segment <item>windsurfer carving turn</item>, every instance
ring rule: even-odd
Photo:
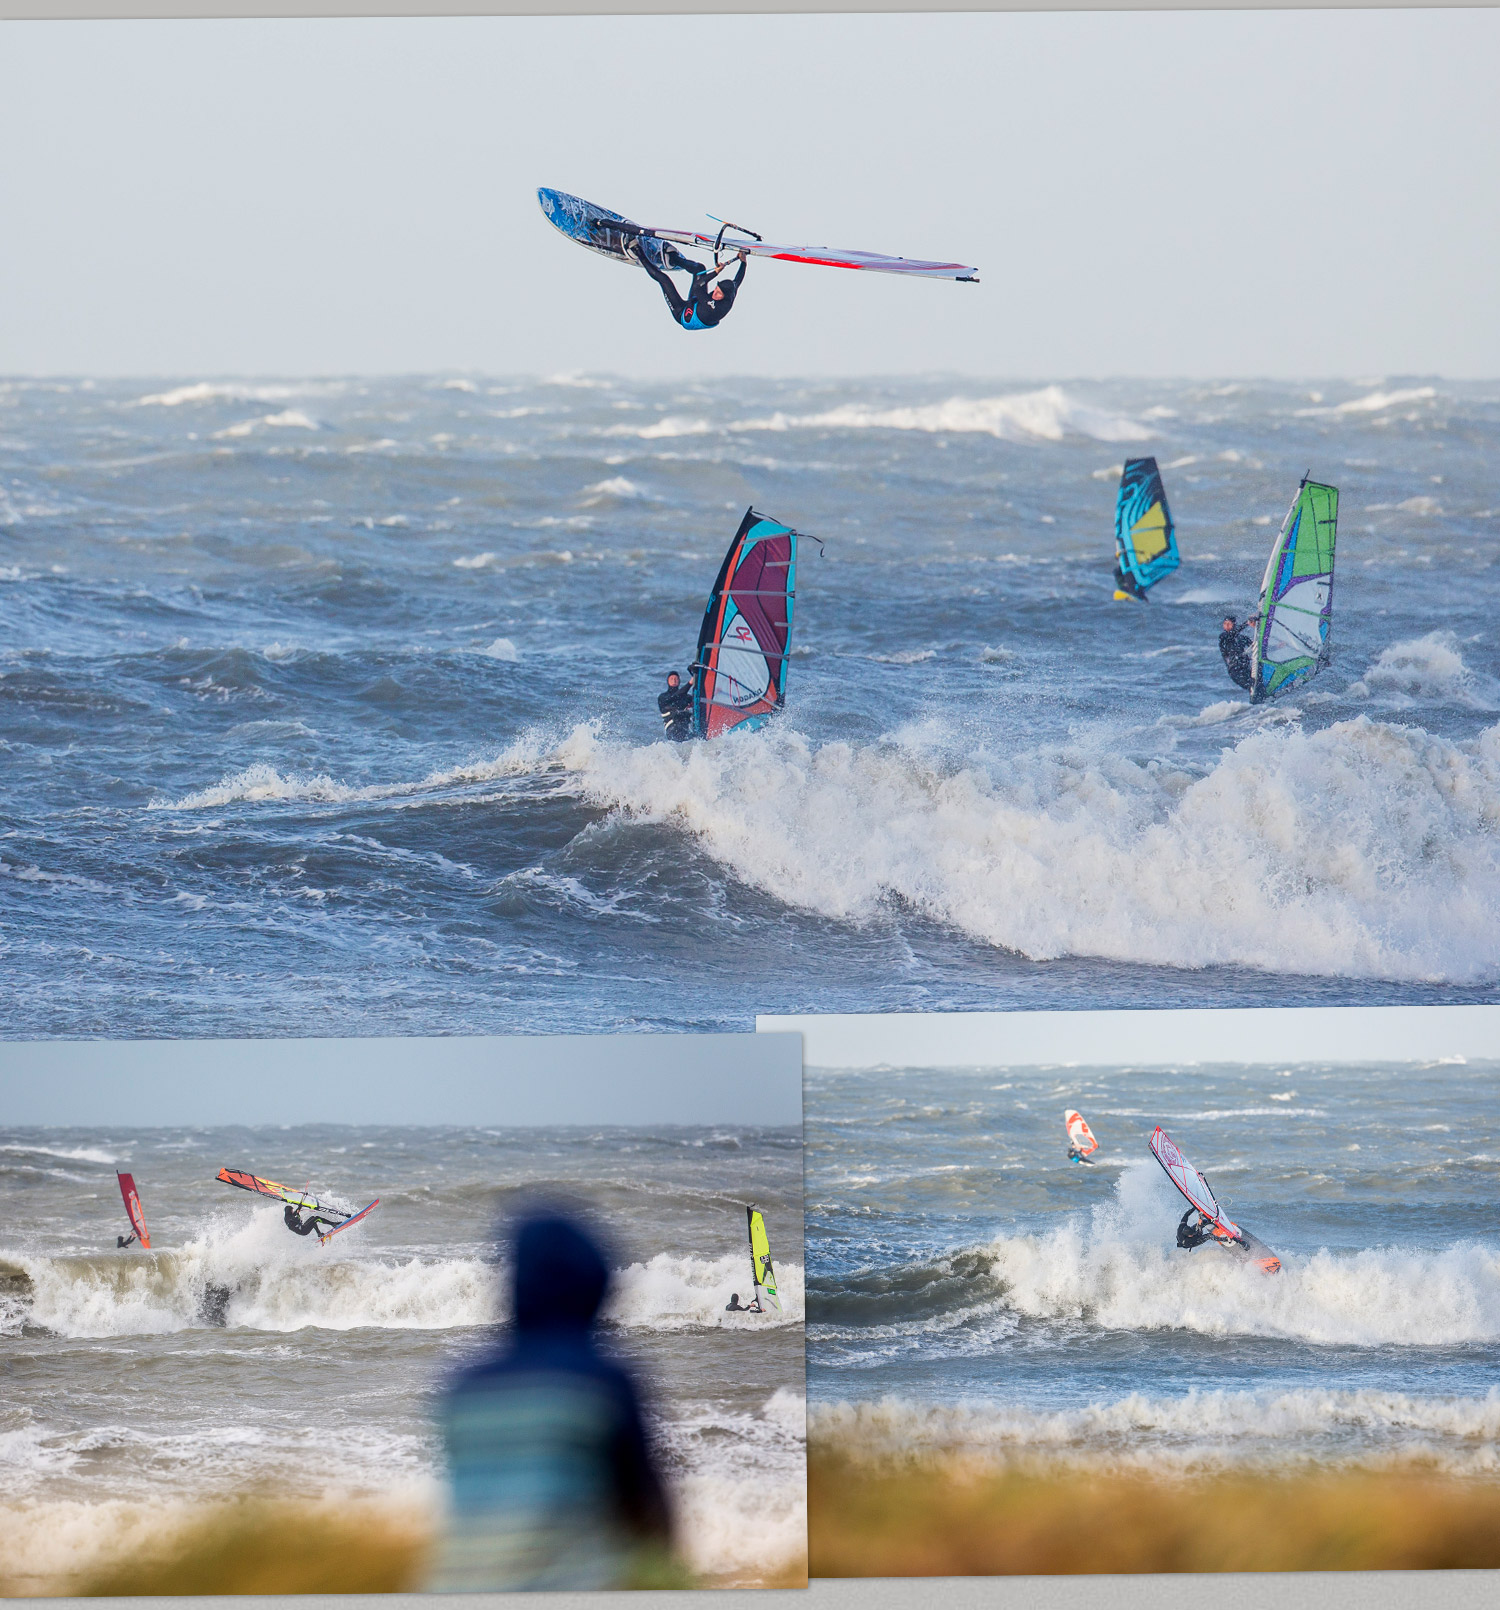
[[[741,249],[737,254],[739,266],[731,279],[719,280],[721,270],[717,264],[712,269],[684,256],[674,246],[667,244],[661,254],[668,269],[685,271],[691,275],[687,296],[680,294],[669,273],[654,266],[643,250],[637,247],[637,260],[659,287],[676,323],[687,331],[706,330],[716,327],[729,313],[746,272],[748,253]]]

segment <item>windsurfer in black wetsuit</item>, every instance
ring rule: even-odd
[[[1247,692],[1253,689],[1253,667],[1250,638],[1250,631],[1256,617],[1252,616],[1238,624],[1232,615],[1225,615],[1219,637],[1219,648],[1230,679]]]
[[[1212,1221],[1204,1217],[1197,1209],[1190,1207],[1179,1222],[1176,1234],[1176,1244],[1178,1248],[1185,1249],[1195,1248],[1212,1239]],[[1197,1222],[1193,1224],[1188,1223],[1197,1213]]]
[[[1115,600],[1128,598],[1144,602],[1149,601],[1147,591],[1138,584],[1135,579],[1124,570],[1118,561],[1115,567]]]
[[[292,1232],[302,1237],[314,1233],[320,1224],[331,1230],[336,1227],[336,1221],[323,1218],[315,1213],[304,1221],[296,1205],[288,1203],[284,1210],[284,1222]]]
[[[688,741],[692,736],[693,696],[693,684],[691,679],[684,684],[677,670],[673,670],[667,674],[667,689],[658,697],[658,705],[668,741]]]
[[[738,254],[739,266],[732,279],[717,281],[720,270],[717,266],[711,269],[679,253],[673,245],[664,245],[662,258],[670,269],[687,271],[691,276],[691,283],[686,297],[681,295],[669,275],[648,261],[642,249],[637,260],[659,286],[676,323],[686,331],[713,329],[729,314],[746,271],[747,253],[742,249]]]

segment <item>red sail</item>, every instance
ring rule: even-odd
[[[137,1189],[132,1174],[117,1170],[117,1179],[126,1211],[140,1245],[149,1251],[151,1245]]]

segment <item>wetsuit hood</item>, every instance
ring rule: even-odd
[[[521,1331],[565,1328],[585,1331],[592,1325],[608,1288],[610,1271],[598,1246],[581,1226],[561,1215],[539,1215],[522,1222],[514,1243],[514,1308],[517,1326]]]

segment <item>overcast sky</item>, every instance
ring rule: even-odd
[[[796,1034],[647,1036],[638,1035],[368,1039],[0,1042],[0,1121],[11,1126],[128,1126],[305,1123],[478,1124],[489,1126],[576,1124],[801,1125],[801,1039]]]
[[[952,372],[1034,379],[1095,375],[1500,376],[1500,117],[1496,114],[1500,11],[1430,11],[757,17],[528,18],[0,24],[0,374],[143,375],[606,371],[650,376]],[[582,251],[547,226],[534,200],[538,183],[574,191],[645,222],[693,228],[715,211],[787,243],[832,244],[977,262],[982,286],[900,281],[787,264],[754,264],[734,317],[715,333],[678,332],[645,275]]]
[[[1073,1011],[945,1014],[864,1014],[758,1017],[759,1029],[800,1032],[808,1067],[912,1067],[1222,1063],[1337,1063],[1433,1064],[1445,1060],[1500,1061],[1500,1004],[1428,1007],[1395,1006]]]

